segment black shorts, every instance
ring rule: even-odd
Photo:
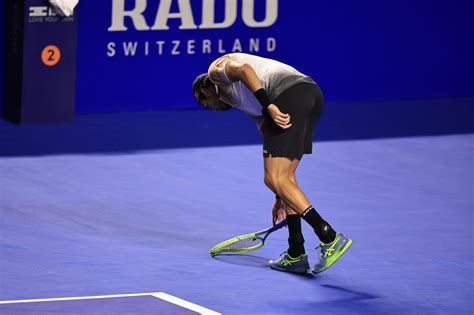
[[[285,157],[291,160],[296,159],[301,160],[303,154],[312,154],[312,148],[313,132],[320,118],[323,107],[323,96],[321,91],[317,85],[306,83],[299,83],[284,91],[281,95],[276,98],[273,102],[280,110],[281,112],[290,114],[292,126],[287,129],[283,129],[276,125],[268,113],[264,113],[264,120],[261,129],[263,137],[263,153],[264,157]]]

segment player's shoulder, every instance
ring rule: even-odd
[[[221,66],[230,60],[232,60],[232,56],[231,54],[228,54],[221,56],[214,60],[211,64],[212,67],[212,65],[217,66]]]
[[[225,69],[226,65],[232,58],[230,54],[226,54],[214,60],[210,65],[208,69],[208,73],[216,72],[221,70],[221,71]]]

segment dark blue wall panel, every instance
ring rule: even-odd
[[[0,113],[2,113],[3,105],[3,92],[4,86],[3,88],[4,72],[4,20],[5,22],[4,13],[4,4],[3,2],[0,6],[0,18],[1,16],[0,23],[0,74],[1,72],[0,79]]]

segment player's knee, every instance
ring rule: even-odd
[[[289,176],[285,174],[286,175],[282,175],[278,176],[276,185],[278,190],[280,191],[285,190],[288,186],[289,185],[293,185],[293,182]]]
[[[274,175],[270,173],[265,173],[264,178],[264,182],[267,187],[273,191],[276,192],[276,185],[275,187],[276,179]]]
[[[289,175],[289,179],[292,183],[297,184],[296,178],[294,173],[290,174]]]
[[[266,185],[275,192],[279,194],[280,194],[291,181],[288,175],[284,174],[278,174],[267,173],[265,176],[264,180]]]

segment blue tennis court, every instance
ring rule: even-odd
[[[100,116],[83,116],[73,125],[20,127],[0,121],[2,149],[0,160],[1,230],[0,314],[301,314],[473,314],[473,294],[473,134],[462,134],[315,142],[314,154],[304,157],[298,170],[299,182],[315,206],[334,226],[354,239],[353,247],[332,267],[320,275],[295,275],[272,271],[266,262],[278,256],[287,246],[287,229],[273,233],[261,250],[245,254],[210,257],[208,251],[213,245],[236,235],[253,232],[270,226],[272,195],[263,184],[261,145],[255,143],[232,145],[212,145],[173,147],[155,143],[157,130],[140,130],[141,138],[125,142],[127,131],[108,134],[108,140],[115,135],[118,142],[97,150],[105,136],[101,131],[101,121],[114,120],[114,125],[131,127],[137,118],[147,125],[145,117],[159,117],[159,113]],[[310,263],[315,264],[317,239],[303,223]],[[34,146],[46,133],[50,134],[50,146]],[[157,292],[173,298],[169,301],[152,295]],[[65,135],[74,140],[75,146],[68,144]],[[249,123],[238,116],[233,122]],[[196,309],[180,306],[178,300]]]

